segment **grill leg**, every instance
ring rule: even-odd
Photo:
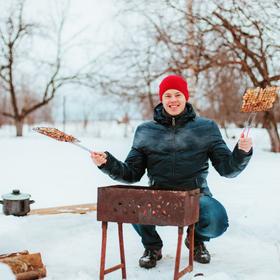
[[[105,263],[106,251],[107,233],[107,229],[108,223],[106,222],[102,222],[102,238],[101,255],[100,272],[100,280],[104,280],[105,270]]]
[[[178,239],[176,256],[175,265],[174,276],[174,280],[177,280],[182,277],[188,272],[191,272],[193,269],[193,265],[194,245],[194,224],[189,226],[189,231],[188,235],[189,243],[189,265],[180,271],[181,248],[182,244],[183,231],[183,227],[178,227]]]
[[[189,266],[192,271],[193,268],[194,251],[194,229],[195,225],[193,224],[189,226],[188,236],[189,244]]]
[[[182,241],[183,231],[183,227],[178,227],[178,238],[177,247],[175,263],[174,278],[174,280],[180,279],[179,278],[179,273],[180,265],[181,253]]]
[[[120,254],[121,261],[122,269],[121,267],[122,271],[122,279],[126,279],[126,272],[125,255],[124,249],[123,232],[123,228],[122,223],[118,223],[118,232],[119,238]]]

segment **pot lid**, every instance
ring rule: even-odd
[[[30,194],[22,193],[18,189],[14,189],[12,192],[12,193],[2,195],[2,198],[6,200],[23,200],[28,199],[32,196]]]

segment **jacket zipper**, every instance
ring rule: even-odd
[[[172,117],[172,121],[173,133],[173,143],[174,147],[173,158],[172,173],[174,182],[175,182],[175,143],[176,145],[175,140],[175,128],[176,122],[174,117]]]
[[[176,118],[172,117],[172,126],[175,127],[175,119]]]

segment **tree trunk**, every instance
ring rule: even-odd
[[[16,136],[19,137],[23,136],[23,123],[24,123],[23,119],[17,119],[15,120],[16,132]]]
[[[150,90],[148,93],[148,98],[151,111],[152,113],[154,109],[154,105],[153,96]]]
[[[279,134],[277,128],[277,123],[276,123],[274,114],[270,111],[271,112],[265,112],[264,117],[264,123],[263,121],[264,126],[267,130],[270,138],[271,146],[271,152],[280,153],[280,141]]]

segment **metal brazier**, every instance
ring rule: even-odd
[[[188,191],[176,189],[165,189],[153,187],[136,186],[118,185],[113,186],[101,187],[98,188],[97,216],[97,220],[102,221],[120,222],[125,223],[156,225],[169,225],[182,226],[194,224],[198,221],[199,213],[199,204],[200,190],[196,189]]]

